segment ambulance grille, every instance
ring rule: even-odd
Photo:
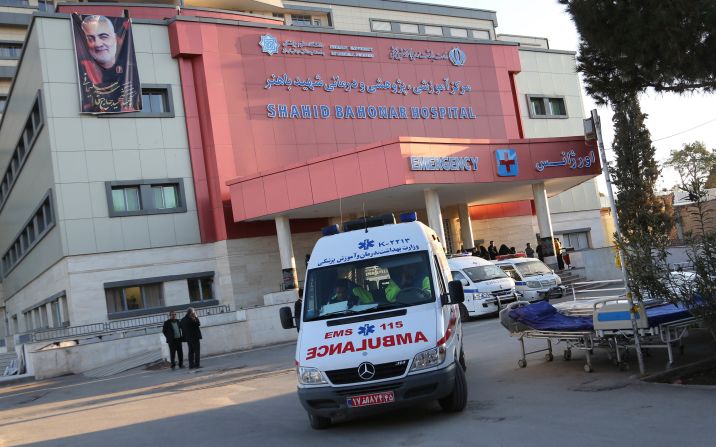
[[[404,374],[408,364],[407,359],[402,361],[379,364],[374,365],[375,369],[375,374],[373,378],[369,380],[362,380],[358,374],[358,367],[349,368],[337,370],[326,371],[326,374],[331,382],[336,385],[355,383],[363,383],[378,380],[401,376]]]
[[[500,296],[499,297],[510,295],[512,294],[512,289],[502,289],[500,290],[494,291],[493,290],[492,295],[496,297]]]
[[[555,279],[549,279],[551,280],[546,280],[540,281],[540,282],[543,287],[547,287],[556,285],[557,283]]]

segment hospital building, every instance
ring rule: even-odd
[[[588,279],[599,279],[601,266],[612,259],[608,210],[595,183],[602,170],[596,142],[585,138],[583,101],[573,52],[551,48],[547,39],[498,32],[498,11],[392,0],[199,0],[110,3],[74,2],[0,1],[0,273],[0,352],[20,356],[36,377],[86,372],[106,365],[159,354],[163,345],[159,327],[169,311],[197,307],[204,331],[203,353],[207,355],[290,340],[296,333],[280,329],[278,306],[295,300],[305,272],[305,260],[325,226],[364,216],[417,210],[418,218],[435,230],[448,253],[494,242],[520,249],[552,235],[574,250],[572,261]],[[130,17],[143,104],[141,112],[95,115],[81,113],[71,13]]]

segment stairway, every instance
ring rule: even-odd
[[[10,365],[10,364],[13,360],[17,360],[17,354],[14,352],[10,352],[6,353],[0,354],[0,377],[4,374],[6,367]]]

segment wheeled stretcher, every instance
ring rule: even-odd
[[[630,317],[630,311],[627,301],[613,298],[598,301],[593,304],[592,315],[565,315],[547,302],[540,302],[532,304],[521,302],[512,303],[500,312],[500,321],[507,330],[520,341],[522,357],[518,362],[519,367],[526,367],[528,355],[546,352],[545,358],[548,362],[553,360],[553,343],[563,343],[567,346],[563,354],[565,360],[571,359],[573,349],[584,351],[586,355],[585,372],[593,371],[591,355],[597,349],[604,349],[615,364],[623,369],[628,366],[623,360],[624,354],[635,347],[635,336]],[[667,368],[674,363],[673,347],[677,345],[682,348],[681,341],[688,333],[688,329],[700,322],[685,307],[671,304],[661,304],[650,307],[638,306],[636,316],[641,348],[663,348],[667,350],[669,358]],[[524,340],[529,338],[546,340],[546,348],[527,352]]]

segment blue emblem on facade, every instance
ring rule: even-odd
[[[373,240],[370,240],[366,239],[358,244],[358,248],[364,250],[368,250],[373,247],[374,247],[375,244]]]
[[[266,35],[261,35],[259,44],[262,48],[262,52],[272,55],[278,53],[279,47],[279,43],[276,38],[269,34],[264,34]]]
[[[466,61],[466,55],[464,51],[457,47],[451,49],[448,55],[450,61],[453,65],[458,66],[463,66]]]
[[[498,171],[498,176],[504,177],[513,176],[517,176],[519,171],[518,165],[517,154],[514,149],[496,149],[496,155]]]
[[[366,336],[366,338],[370,334],[374,332],[375,332],[375,326],[370,324],[363,324],[365,325],[359,327],[358,332],[359,335]]]

